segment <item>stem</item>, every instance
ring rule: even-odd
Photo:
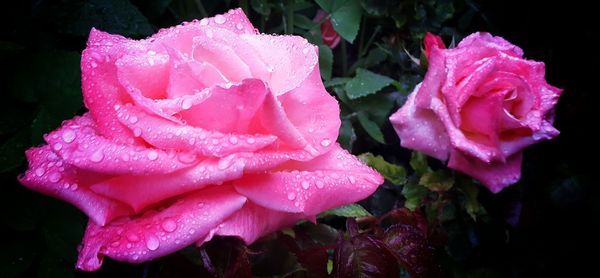
[[[203,18],[209,17],[208,16],[208,12],[207,14],[206,10],[203,5],[201,0],[195,0],[194,2],[196,6],[196,7],[200,13],[202,17]]]
[[[346,41],[343,39],[342,38],[341,43],[342,69],[342,75],[345,76],[347,75],[348,70],[347,51]]]
[[[286,13],[285,18],[286,16],[286,34],[293,34],[294,28],[294,0],[287,0],[286,3],[285,7]]]
[[[359,58],[363,56],[365,51],[364,46],[365,48],[364,40],[366,25],[367,17],[365,16],[362,21],[361,23],[359,41],[359,48],[358,52]]]

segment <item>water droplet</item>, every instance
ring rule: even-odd
[[[104,155],[101,150],[98,150],[91,155],[90,160],[93,162],[99,162],[103,160],[104,156]]]
[[[296,198],[296,194],[294,192],[290,192],[289,194],[288,192],[287,198],[290,200],[294,200]]]
[[[160,241],[159,240],[156,236],[151,235],[147,238],[146,242],[146,246],[149,250],[153,251],[158,249],[160,245]]]
[[[132,232],[128,232],[126,235],[127,239],[132,242],[138,242],[140,240],[139,236]]]
[[[234,136],[232,136],[229,138],[229,142],[233,145],[237,144],[238,142],[238,138]]]
[[[220,15],[216,15],[214,18],[215,23],[220,24],[222,24],[226,22],[226,18],[222,15],[218,14]]]
[[[55,172],[51,174],[50,174],[49,178],[50,182],[56,183],[57,182],[61,179],[61,175],[59,173]]]
[[[166,231],[167,232],[172,232],[176,230],[177,226],[176,222],[171,219],[166,219],[161,225],[162,229]]]
[[[53,149],[56,151],[58,151],[62,149],[62,144],[58,143],[56,143],[53,145]]]
[[[138,260],[139,259],[139,255],[135,254],[137,255],[133,255],[132,259],[133,257],[133,260]]]
[[[45,170],[44,169],[40,167],[41,168],[37,168],[35,171],[35,174],[39,177],[43,176],[45,174]]]
[[[156,160],[158,157],[158,153],[156,151],[152,150],[148,152],[147,156],[149,160]]]
[[[124,161],[129,161],[130,158],[128,154],[124,153],[126,154],[122,154],[121,157],[121,159]]]
[[[256,142],[254,138],[250,137],[246,139],[246,142],[249,144],[254,144]]]
[[[301,186],[302,184],[302,188],[307,189],[310,187],[310,183],[307,181],[302,181]]]
[[[209,38],[213,38],[213,34],[212,30],[208,29],[206,31],[206,36]]]
[[[201,19],[199,23],[201,26],[205,26],[208,25],[209,21],[208,22],[208,18],[204,18],[202,19]]]
[[[194,145],[196,141],[196,139],[195,138],[191,138],[190,137],[189,142],[190,145]]]
[[[114,106],[114,110],[117,111],[119,110],[121,106],[119,104],[115,104]]]
[[[355,184],[356,182],[356,180],[354,176],[348,176],[348,179],[351,184]]]
[[[182,153],[180,154],[179,154],[178,158],[180,162],[188,164],[194,162],[196,159],[196,155],[192,153]]]
[[[73,142],[76,136],[75,132],[74,132],[71,130],[67,130],[62,134],[62,138],[64,142],[69,143]]]
[[[189,98],[185,98],[182,102],[181,106],[183,110],[186,110],[191,108],[193,103],[192,104],[192,100]]]
[[[92,68],[96,68],[98,65],[96,62],[92,61],[90,64]]]
[[[238,30],[242,30],[243,29],[243,25],[241,23],[237,23],[236,26],[236,27]]]
[[[308,46],[307,48],[305,48],[302,50],[303,54],[308,54],[309,50]]]
[[[135,129],[134,127],[133,133],[135,137],[137,137],[141,136],[142,131],[141,128],[137,127]]]
[[[191,235],[195,233],[195,230],[193,229],[191,229],[187,232]]]
[[[118,240],[117,240],[111,243],[112,248],[113,247],[118,247],[120,245],[120,241]]]
[[[134,115],[129,118],[129,122],[133,124],[137,123],[138,119],[137,116]]]
[[[324,183],[322,181],[318,180],[317,182],[316,180],[316,187],[320,189],[322,189],[324,187]]]
[[[315,156],[319,155],[319,153],[317,149],[315,149],[312,145],[308,145],[303,149],[308,152],[312,155]]]
[[[326,147],[330,145],[331,144],[331,140],[327,139],[323,139],[320,143],[323,147]]]

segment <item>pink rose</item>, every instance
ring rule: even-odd
[[[340,35],[336,32],[330,20],[328,19],[322,23],[320,27],[322,39],[325,44],[330,48],[335,48],[339,43],[341,39]],[[316,22],[320,22],[328,16],[327,12],[322,10],[318,10],[313,21]]]
[[[548,84],[545,80],[545,67],[544,63],[524,59],[522,50],[499,37],[494,37],[487,33],[475,33],[463,39],[455,49],[444,49],[436,45],[431,46],[429,57],[429,68],[423,82],[417,86],[402,108],[390,117],[404,147],[420,151],[441,160],[449,159],[448,166],[478,179],[493,192],[497,192],[519,180],[523,149],[537,142],[555,137],[560,133],[552,125],[554,112],[553,108],[559,97],[561,90]]]
[[[62,127],[44,136],[48,144],[27,150],[29,168],[20,180],[25,186],[71,203],[90,217],[76,267],[88,271],[100,268],[104,255],[120,261],[141,262],[172,253],[193,243],[200,245],[217,235],[241,237],[248,244],[265,234],[293,224],[300,219],[314,220],[316,214],[324,210],[357,201],[368,196],[383,182],[382,177],[335,143],[340,125],[338,102],[324,89],[320,76],[316,47],[300,37],[259,35],[241,9],[162,30],[150,38],[138,41],[92,29],[81,63],[84,100],[89,112],[64,122]]]

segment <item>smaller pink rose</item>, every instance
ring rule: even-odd
[[[545,63],[523,59],[523,50],[500,37],[495,37],[487,33],[474,33],[461,41],[456,48],[444,49],[439,38],[425,36],[425,52],[428,57],[429,67],[423,82],[416,87],[402,108],[392,115],[390,119],[400,138],[402,146],[419,151],[442,160],[449,159],[448,166],[478,179],[493,192],[497,192],[519,180],[523,149],[535,143],[556,137],[560,132],[552,126],[554,115],[554,107],[562,90],[548,84],[545,79]]]
[[[339,44],[341,38],[339,34],[335,30],[330,20],[326,19],[320,26],[322,38],[323,42],[329,47],[333,49]],[[318,10],[316,15],[313,21],[316,22],[320,22],[329,15],[326,12],[322,10]]]

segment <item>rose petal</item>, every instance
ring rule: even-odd
[[[227,88],[223,88],[218,86],[210,89],[210,96],[203,101],[197,104],[193,104],[186,110],[180,112],[181,116],[188,124],[205,129],[226,133],[245,133],[252,129],[252,121],[255,116],[264,102],[266,97],[271,94],[266,86],[261,80],[253,79],[247,79],[240,83]]]
[[[421,84],[418,84],[408,98],[404,105],[389,118],[396,132],[400,138],[400,142],[403,147],[419,151],[436,158],[440,160],[447,160],[449,155],[450,142],[443,125],[432,111],[428,109],[422,109],[415,106],[415,97],[420,88]]]
[[[51,146],[46,145],[44,146],[30,149],[26,152],[26,156],[29,162],[29,168],[19,180],[24,185],[31,189],[59,199],[63,200],[72,204],[89,216],[92,221],[99,225],[104,225],[117,217],[130,214],[132,210],[127,205],[112,199],[96,194],[88,189],[89,179],[94,177],[78,170],[65,162],[53,152]]]
[[[245,243],[249,245],[259,238],[270,233],[274,232],[283,228],[292,226],[298,221],[303,218],[303,214],[277,211],[265,208],[257,205],[251,202],[246,202],[243,208],[238,211],[218,226],[214,234],[222,236],[235,236],[241,238]],[[210,240],[209,237],[202,242]],[[200,241],[198,245],[203,244]]]
[[[158,212],[149,212],[137,218],[114,222],[107,226],[101,227],[89,222],[84,238],[83,245],[77,263],[77,268],[88,271],[92,271],[100,268],[104,255],[119,261],[136,262],[147,261],[176,251],[204,237],[233,213],[239,210],[246,203],[246,198],[236,193],[231,187],[223,186],[186,196],[163,210]]]
[[[459,151],[453,150],[448,163],[448,167],[457,170],[473,177],[481,182],[491,191],[495,193],[499,192],[504,188],[515,183],[520,179],[521,173],[521,169],[522,153],[517,153],[512,156],[507,158],[505,162],[495,162],[487,163],[480,161],[476,158],[473,158],[463,154]]]
[[[83,51],[81,61],[83,94],[85,106],[89,109],[91,114],[98,126],[98,133],[107,138],[122,143],[128,142],[133,137],[130,131],[119,124],[113,106],[130,101],[130,97],[118,81],[114,61],[118,59],[131,48],[133,47],[133,43],[129,40],[123,37],[102,32],[92,28],[87,44],[87,48]]]
[[[304,38],[297,36],[275,36],[259,34],[260,35],[241,35],[240,38],[254,47],[258,57],[266,64],[268,69],[272,69],[270,79],[266,80],[268,82],[270,90],[277,96],[284,94],[293,89],[298,87],[313,71],[316,66],[318,69],[318,48],[308,43]]]
[[[192,166],[192,161],[184,161],[176,158],[174,153],[168,153],[162,150],[127,144],[119,144],[100,136],[95,132],[98,128],[91,119],[90,115],[87,113],[82,116],[64,122],[62,127],[44,136],[47,142],[64,161],[78,168],[104,174],[130,174],[134,175],[168,173]],[[129,121],[134,120],[130,117]]]
[[[233,153],[242,152],[253,152],[273,143],[278,138],[271,135],[266,135],[226,134],[215,131],[211,131],[187,125],[176,124],[162,118],[148,114],[133,106],[120,107],[120,121],[134,131],[134,134],[139,136],[153,146],[162,149],[196,153],[205,156],[209,156],[222,157]],[[133,118],[137,119],[134,124],[129,119]]]
[[[278,172],[259,174],[248,174],[237,180],[233,181],[236,190],[257,204],[270,209],[287,212],[302,213],[307,216],[314,215],[327,209],[358,201],[367,197],[383,182],[383,178],[376,172],[363,164],[336,144],[328,153],[314,159],[309,163],[294,162],[281,166]]]
[[[459,42],[457,48],[480,48],[478,47],[486,48],[490,48],[495,49],[514,56],[521,57],[523,56],[523,51],[519,47],[512,44],[506,40],[501,37],[493,36],[489,33],[485,32],[477,32],[468,36]]]

